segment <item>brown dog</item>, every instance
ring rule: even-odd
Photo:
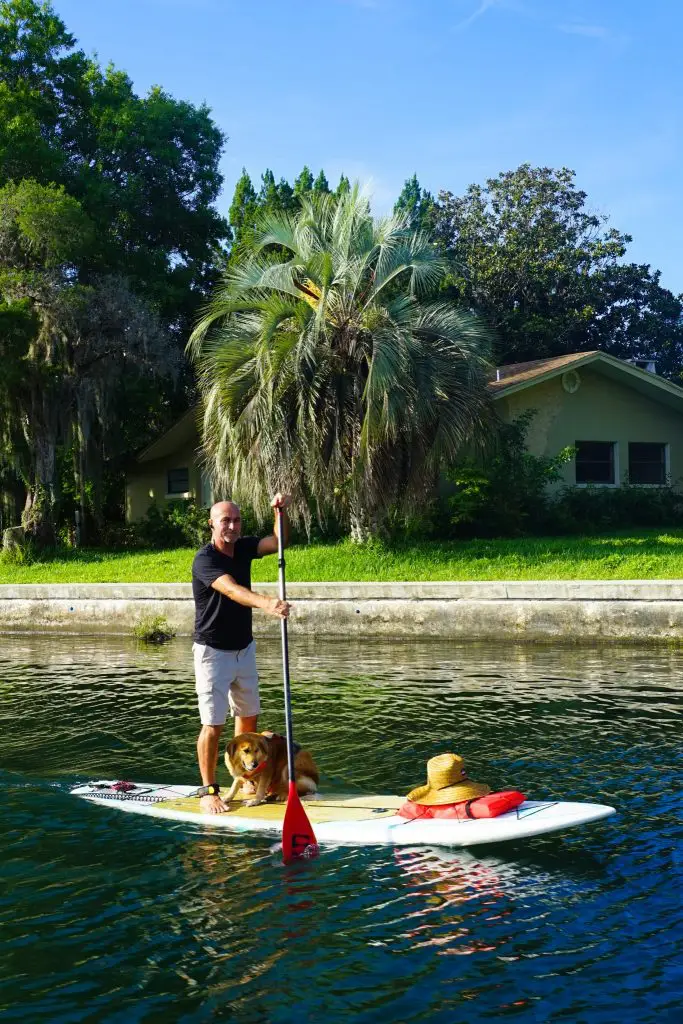
[[[245,806],[255,806],[265,802],[270,796],[281,802],[287,799],[288,789],[287,751],[285,738],[277,734],[265,733],[243,733],[230,741],[225,751],[225,763],[234,781],[224,800],[233,800],[244,782],[249,782],[256,787],[254,798],[245,801]],[[318,770],[310,754],[295,746],[295,768],[296,786],[299,796],[313,795],[316,791],[319,778]]]

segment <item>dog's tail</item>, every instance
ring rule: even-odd
[[[296,784],[297,792],[299,796],[304,796],[313,794],[317,792],[317,781],[307,775],[303,774],[301,775],[297,775]]]

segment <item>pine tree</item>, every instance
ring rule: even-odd
[[[336,190],[336,196],[340,197],[350,192],[350,182],[348,178],[342,173],[339,183]]]
[[[236,185],[232,202],[229,212],[229,220],[233,233],[233,238],[236,239],[245,222],[252,222],[256,209],[257,195],[247,171],[243,167],[241,176]]]
[[[314,181],[312,173],[306,164],[299,176],[295,179],[293,192],[296,197],[303,196],[311,192],[314,185]]]
[[[328,181],[322,169],[318,175],[313,184],[312,190],[314,194],[321,194],[325,193],[329,194],[330,190]]]
[[[394,207],[394,212],[408,214],[411,228],[415,230],[429,228],[434,208],[434,199],[428,191],[421,188],[416,173],[411,178],[407,179]]]

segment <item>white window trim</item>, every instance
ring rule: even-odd
[[[607,442],[613,444],[613,456],[614,482],[610,483],[598,482],[582,482],[580,483],[575,480],[574,486],[581,488],[617,488],[621,486],[620,460],[619,455],[619,441]],[[575,470],[575,478],[576,476],[576,460],[574,460]],[[659,485],[650,485],[653,486],[661,486]]]
[[[190,499],[194,494],[190,491],[186,491],[184,492],[180,492],[166,493],[165,498],[166,500],[183,499]]]

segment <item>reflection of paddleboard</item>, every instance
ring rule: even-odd
[[[606,805],[583,803],[526,801],[516,809],[492,819],[458,820],[430,819],[407,820],[395,813],[405,799],[397,796],[320,796],[314,800],[305,801],[305,809],[318,841],[349,845],[399,844],[426,844],[461,847],[524,838],[561,830],[607,817],[615,813],[615,809]],[[201,814],[194,788],[189,786],[166,786],[136,783],[130,790],[113,789],[115,783],[102,781],[74,788],[71,793],[89,801],[133,813],[225,829],[234,832],[280,835],[286,805],[270,803],[248,808],[241,801],[232,803],[229,811],[221,815]]]

